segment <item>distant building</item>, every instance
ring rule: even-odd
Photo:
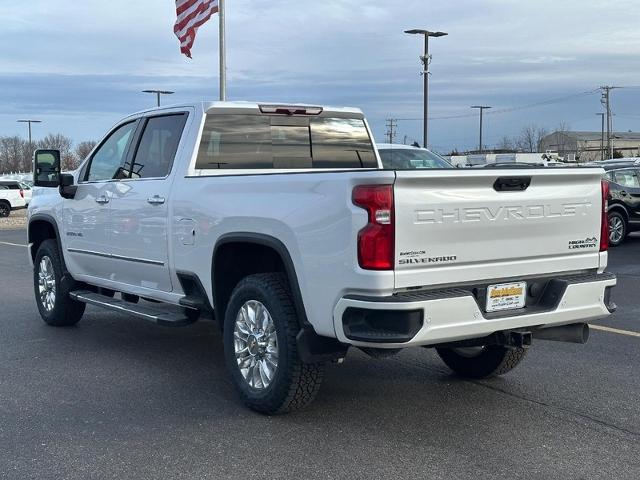
[[[607,145],[605,136],[603,149],[601,132],[573,131],[556,131],[542,138],[538,149],[543,152],[548,151],[556,152],[567,161],[587,162],[601,159],[604,153],[604,159],[611,157],[606,151]],[[640,156],[640,132],[616,132],[611,136],[615,154],[620,157],[635,157]]]

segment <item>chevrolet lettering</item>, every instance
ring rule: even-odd
[[[416,211],[416,224],[427,223],[453,223],[513,221],[542,220],[556,218],[580,216],[587,216],[592,204],[587,202],[569,203],[558,205],[501,206],[494,209],[490,207],[476,207],[452,209],[445,208]]]

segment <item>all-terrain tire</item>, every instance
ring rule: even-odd
[[[437,348],[437,352],[446,365],[457,374],[464,377],[476,379],[486,378],[505,374],[513,369],[522,361],[526,354],[527,350],[520,348],[508,348],[501,346],[494,345],[482,347],[475,355],[461,354],[462,349],[444,348]]]
[[[85,304],[71,299],[69,294],[75,283],[65,270],[61,259],[57,241],[53,240],[45,240],[38,249],[34,263],[34,290],[39,313],[46,324],[53,326],[72,326],[79,322],[85,310]],[[41,277],[45,277],[48,286],[52,285],[54,294],[50,304],[46,305],[41,292]]]
[[[240,281],[233,291],[226,310],[223,334],[226,365],[241,398],[248,407],[258,412],[270,415],[287,413],[307,406],[315,397],[322,383],[324,371],[324,364],[306,364],[300,359],[297,348],[296,337],[300,328],[290,289],[285,276],[279,273],[263,273],[249,276]],[[277,339],[277,352],[278,360],[275,374],[266,387],[254,388],[243,375],[236,356],[235,343],[235,335],[236,321],[242,308],[248,302],[259,302],[265,307],[272,319]]]
[[[0,201],[0,217],[7,217],[10,215],[11,211],[11,205],[6,201]]]

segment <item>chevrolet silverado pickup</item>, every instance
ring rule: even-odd
[[[384,169],[368,125],[360,109],[226,102],[214,102],[159,108],[131,115],[115,125],[74,173],[60,173],[59,151],[37,151],[34,156],[34,182],[38,187],[29,206],[28,235],[37,307],[46,324],[71,327],[82,318],[86,305],[102,307],[167,326],[184,326],[203,318],[214,318],[221,327],[227,368],[241,399],[252,409],[269,414],[284,413],[307,405],[318,392],[326,363],[341,362],[351,346],[378,358],[409,347],[435,348],[444,362],[459,376],[481,378],[503,374],[517,366],[535,339],[585,343],[590,322],[615,310],[609,295],[617,280],[607,269],[607,187],[600,168],[526,169],[412,169]]]

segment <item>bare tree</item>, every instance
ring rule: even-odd
[[[540,127],[534,124],[529,125],[524,127],[521,132],[516,141],[516,145],[522,152],[533,153],[538,152],[542,139],[547,135],[547,131],[544,127]]]
[[[510,137],[506,135],[498,142],[497,147],[500,150],[514,150],[515,148],[515,144],[514,140]]]
[[[73,170],[80,164],[75,154],[72,150],[73,143],[71,139],[61,134],[49,134],[44,138],[37,142],[37,148],[50,149],[55,149],[60,150],[62,167],[63,170]]]
[[[85,141],[81,142],[76,146],[75,151],[75,155],[77,159],[80,163],[85,159],[86,159],[93,149],[96,146],[97,142],[90,140],[92,141]]]
[[[8,136],[4,137],[0,137],[0,173],[8,173],[20,171],[22,168],[22,160],[24,152],[24,145],[26,142],[17,136]]]

